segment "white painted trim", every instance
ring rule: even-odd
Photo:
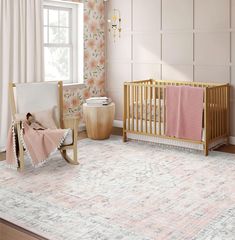
[[[86,130],[86,127],[84,123],[83,123],[79,125],[78,132],[81,132]]]
[[[7,151],[6,150],[6,148],[5,147],[1,147],[0,149],[0,153],[3,152]]]
[[[114,120],[113,125],[115,127],[117,127],[122,128],[123,126],[123,121],[121,120]],[[235,145],[235,136],[230,136],[229,139],[229,143],[233,145]]]
[[[113,125],[114,127],[123,128],[123,121],[121,120],[114,120]]]
[[[84,4],[76,2],[69,1],[51,0],[43,0],[43,6],[53,9],[53,7],[57,9],[58,7],[63,8],[67,8],[70,13],[70,23],[69,27],[68,27],[70,31],[69,38],[70,39],[69,43],[63,44],[44,43],[44,47],[68,47],[70,50],[70,69],[71,75],[69,80],[63,82],[66,84],[84,84],[84,33],[83,35],[84,29],[84,21],[83,17],[84,9]],[[49,21],[48,24],[49,26]]]
[[[235,137],[234,136],[230,136],[229,138],[229,142],[230,144],[235,145]]]

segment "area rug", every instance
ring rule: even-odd
[[[42,167],[34,169],[29,166],[22,174],[6,167],[4,162],[0,162],[0,216],[27,229],[52,240],[175,240],[235,240],[235,155],[216,152],[210,152],[209,156],[205,158],[201,152],[191,152],[133,141],[123,143],[121,137],[112,137],[104,141],[97,141],[86,139],[79,141],[78,148],[80,165],[76,166],[68,164],[56,155]]]

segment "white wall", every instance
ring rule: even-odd
[[[112,36],[107,33],[107,60],[106,87],[108,94],[112,97],[116,104],[116,119],[122,119],[122,114],[123,82],[151,78],[169,80],[198,81],[207,82],[228,82],[235,86],[235,0],[109,0],[106,4],[106,14],[109,15],[113,8],[117,8],[121,11],[122,21],[122,33],[121,38],[114,43]],[[235,92],[232,87],[231,96],[231,133],[235,137]]]

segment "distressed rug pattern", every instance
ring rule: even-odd
[[[0,162],[0,216],[49,239],[58,240],[171,240],[235,240],[235,155],[216,152],[211,152],[208,157],[204,157],[202,153],[184,151],[145,143],[132,142],[122,143],[121,137],[112,137],[108,140],[102,141],[95,141],[87,139],[81,140],[78,145],[80,165],[74,166],[68,164],[56,155],[41,168],[33,169],[28,166],[26,170],[21,173],[11,169],[7,169],[4,162]]]

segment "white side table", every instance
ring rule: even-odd
[[[86,126],[88,137],[92,139],[100,140],[109,138],[112,131],[113,123],[115,112],[115,104],[113,103],[108,104],[110,105],[104,106],[90,106],[86,104],[88,103],[84,103],[83,106],[83,110],[84,118]]]

